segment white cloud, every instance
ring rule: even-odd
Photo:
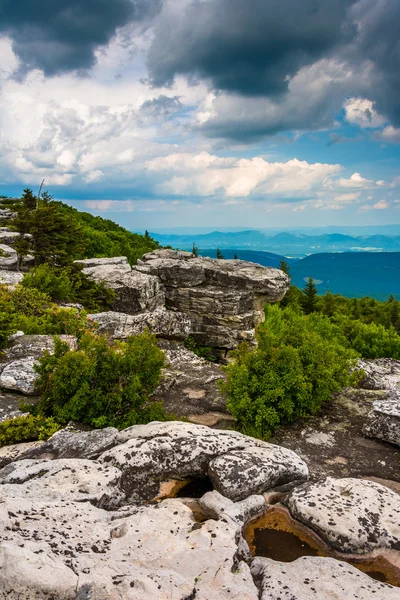
[[[372,208],[378,210],[384,210],[388,208],[389,208],[390,204],[384,198],[373,205]]]
[[[390,125],[387,125],[382,131],[377,134],[377,138],[385,142],[394,143],[400,143],[400,128],[396,128]]]
[[[348,179],[342,178],[337,182],[338,186],[344,188],[358,188],[367,189],[375,186],[375,182],[362,177],[360,173],[356,172]]]
[[[385,123],[385,119],[380,115],[377,112],[374,107],[374,103],[367,99],[354,97],[348,99],[344,104],[345,116],[346,120],[350,123],[358,126],[362,128],[379,128]]]

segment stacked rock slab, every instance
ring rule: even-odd
[[[254,340],[254,327],[264,320],[263,305],[282,299],[289,287],[290,281],[287,275],[279,270],[239,260],[218,260],[196,256],[191,253],[164,249],[145,254],[135,267],[139,272],[159,278],[165,288],[166,305],[167,309],[187,313],[192,323],[192,334],[198,343],[227,350],[234,348],[242,340]]]

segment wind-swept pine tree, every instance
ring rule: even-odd
[[[221,248],[217,248],[216,253],[216,258],[219,259],[224,259],[224,256],[220,249]]]
[[[282,257],[280,262],[279,269],[283,271],[285,273],[290,276],[290,268],[284,257]]]

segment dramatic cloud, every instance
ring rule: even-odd
[[[34,0],[20,0],[16,2],[12,0],[0,0],[0,31],[11,39],[14,52],[21,61],[21,68],[23,72],[38,68],[48,75],[68,71],[86,69],[92,67],[95,61],[95,52],[99,47],[107,45],[118,29],[131,22],[140,21],[153,14],[159,9],[161,0]]]
[[[208,0],[204,2],[191,2],[186,5],[170,3],[163,12],[155,30],[155,39],[148,58],[149,70],[154,83],[159,86],[171,82],[176,74],[180,73],[210,79],[215,89],[235,92],[245,95],[277,95],[288,89],[288,78],[296,74],[301,67],[312,64],[332,51],[336,45],[352,39],[356,32],[355,26],[346,19],[347,10],[356,0],[302,0],[254,0],[247,2],[240,0]]]

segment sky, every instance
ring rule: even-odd
[[[37,190],[43,178],[51,195],[85,211],[107,217],[133,230],[184,227],[234,227],[253,228],[340,225],[400,224],[400,0],[35,0],[0,0],[0,194],[19,195],[26,186]]]

